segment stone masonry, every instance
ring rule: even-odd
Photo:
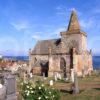
[[[77,72],[78,76],[82,76],[82,72],[83,70],[87,72],[84,73],[89,74],[93,69],[92,62],[92,58],[91,49],[89,52],[87,49],[87,34],[81,30],[78,20],[75,10],[73,10],[71,14],[71,15],[67,31],[61,32],[60,31],[61,38],[57,39],[46,40],[38,41],[35,47],[29,51],[29,71],[32,71],[33,73],[34,74],[43,75],[44,72],[45,74],[45,75],[50,77],[54,76],[55,73],[57,73],[61,74],[62,77],[69,77],[71,72],[71,70],[73,67],[73,54],[72,52],[74,47],[76,50],[76,55],[75,59],[77,63]]]

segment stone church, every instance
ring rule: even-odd
[[[54,73],[58,73],[63,77],[69,77],[67,76],[71,74],[71,69],[73,69],[74,63],[74,59],[76,63],[77,75],[80,76],[81,76],[83,71],[84,70],[87,75],[88,73],[88,72],[93,70],[92,62],[92,58],[91,49],[89,52],[87,49],[87,34],[83,31],[81,29],[78,20],[75,10],[73,10],[71,14],[71,15],[67,30],[60,33],[61,38],[55,39],[46,40],[42,40],[38,41],[34,48],[29,50],[29,62],[30,70],[34,73],[32,74],[41,75],[45,74],[45,76],[51,77],[56,74]],[[73,57],[73,47],[75,50],[75,60]]]

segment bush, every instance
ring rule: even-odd
[[[60,92],[57,90],[49,88],[45,86],[44,85],[43,83],[39,82],[38,82],[34,84],[34,82],[32,85],[32,83],[28,81],[29,82],[24,81],[26,82],[21,82],[21,94],[24,100],[60,100]]]

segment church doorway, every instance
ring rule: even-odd
[[[41,67],[41,74],[43,75],[44,73],[45,77],[48,77],[48,67],[49,69],[48,65],[49,67],[49,62],[47,61],[43,61],[40,63]]]
[[[64,78],[68,77],[67,76],[66,71],[66,62],[64,58],[61,58],[60,61],[60,69],[62,72]]]

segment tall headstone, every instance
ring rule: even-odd
[[[11,75],[9,75],[5,77],[5,84],[4,84],[6,88],[6,100],[17,100],[16,89],[16,81],[15,76]]]
[[[71,69],[71,82],[74,83],[74,69]]]
[[[76,50],[77,49],[73,48],[73,65],[74,73],[74,77],[73,90],[73,94],[78,94],[79,92],[78,80],[77,75],[77,61],[76,54]]]
[[[73,94],[78,94],[79,93],[79,89],[78,82],[77,73],[74,73],[74,83],[73,87],[74,85],[73,90]]]
[[[4,87],[1,83],[0,85],[0,100],[5,100],[6,98],[6,90],[5,85]]]
[[[57,80],[57,75],[55,73],[54,78],[56,82]]]

